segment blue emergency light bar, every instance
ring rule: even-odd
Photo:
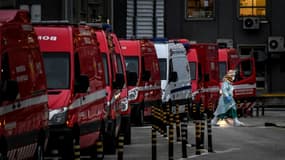
[[[167,38],[154,38],[150,40],[153,41],[155,43],[168,43],[169,42]]]

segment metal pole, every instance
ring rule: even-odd
[[[118,140],[118,160],[123,160],[123,156],[124,144],[124,134],[122,133],[120,133]]]
[[[200,120],[195,120],[195,130],[196,144],[196,155],[200,155],[201,154],[200,147],[200,141],[201,135],[200,130],[201,132],[200,127],[201,124],[199,123],[201,123]]]
[[[103,149],[104,151],[103,147],[103,143],[101,137],[100,140],[99,139],[96,143],[96,159],[101,160],[103,160],[104,156]],[[104,135],[99,135],[102,136]]]
[[[210,117],[207,116],[207,127],[208,141],[208,152],[213,152],[212,138],[212,134],[211,121]]]
[[[187,158],[187,137],[188,131],[186,130],[188,130],[187,126],[189,125],[187,125],[188,119],[188,105],[187,107],[188,103],[185,108],[185,112],[183,117],[181,125],[182,135],[182,158]]]
[[[176,124],[176,132],[177,142],[180,142],[181,141],[180,126],[180,121],[179,110],[179,106],[180,105],[176,104],[176,112],[175,116]]]
[[[174,130],[173,125],[174,119],[172,111],[170,113],[170,117],[169,121],[170,119],[169,130],[169,160],[173,160],[174,156],[173,158],[174,152],[174,148],[173,144],[174,138]],[[172,106],[171,104],[170,106]]]

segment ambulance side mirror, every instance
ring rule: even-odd
[[[89,77],[86,75],[81,75],[76,79],[75,88],[75,92],[78,93],[86,93],[89,86]]]
[[[137,81],[138,77],[136,72],[127,72],[127,85],[132,86],[136,86],[138,79]]]
[[[124,75],[121,73],[117,73],[116,76],[116,81],[114,82],[113,83],[114,88],[118,89],[122,89],[124,85],[125,81],[124,80]]]
[[[0,101],[11,101],[15,100],[19,92],[18,82],[14,80],[10,80],[2,81],[1,79],[0,84],[1,88],[0,89]]]
[[[169,76],[170,76],[169,79],[170,82],[176,82],[178,78],[177,73],[178,72],[171,72]]]
[[[145,81],[149,81],[151,73],[150,75],[150,71],[144,71],[142,75],[142,80]]]

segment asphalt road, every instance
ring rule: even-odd
[[[247,125],[243,127],[234,127],[230,124],[228,124],[224,121],[220,121],[220,127],[212,127],[213,133],[213,145],[214,153],[207,153],[207,145],[205,147],[201,155],[195,155],[196,148],[190,144],[195,144],[195,127],[193,123],[189,121],[188,128],[188,135],[187,158],[183,159],[204,160],[225,160],[229,159],[234,160],[246,159],[253,160],[285,160],[285,111],[266,111],[265,116],[242,118],[239,119]],[[147,125],[143,127],[132,127],[132,144],[124,146],[123,160],[152,160],[151,143],[151,126]],[[158,141],[157,148],[157,160],[168,160],[168,139],[158,134],[157,141]],[[181,143],[174,141],[174,160],[182,160]],[[117,160],[117,155],[105,155],[104,160]],[[264,126],[265,123],[277,125],[275,126]],[[205,142],[207,143],[207,138],[205,138]]]

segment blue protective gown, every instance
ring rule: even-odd
[[[222,84],[221,91],[222,92],[220,97],[219,100],[217,108],[214,114],[216,117],[220,117],[222,115],[223,115],[222,117],[227,116],[223,114],[225,114],[229,112],[230,110],[235,112],[233,113],[232,111],[231,114],[228,116],[232,116],[230,117],[235,118],[236,116],[236,112],[237,106],[236,108],[236,103],[233,97],[233,87],[228,81],[224,81]],[[228,97],[228,100],[226,100],[226,97]]]

